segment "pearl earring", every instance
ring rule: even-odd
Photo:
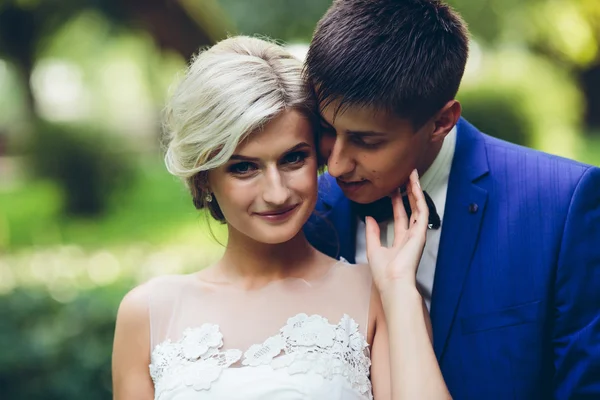
[[[206,197],[205,195],[205,200],[207,203],[211,203],[213,199],[212,195],[211,193],[207,193]]]

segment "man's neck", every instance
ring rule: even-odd
[[[443,140],[437,143],[436,143],[430,148],[428,152],[425,156],[421,165],[418,169],[421,185],[424,186],[424,180],[427,180],[428,175],[431,175],[431,168],[441,151],[443,144]]]
[[[442,169],[446,170],[450,168],[451,161],[453,157],[456,140],[456,125],[442,141],[432,148],[431,155],[428,155],[427,160],[428,160],[427,167],[422,170],[424,171],[419,170],[421,186],[425,190],[432,189],[432,185],[435,186],[438,174],[441,168]]]

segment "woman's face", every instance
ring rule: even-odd
[[[230,235],[238,232],[259,242],[273,244],[286,242],[296,236],[313,211],[317,197],[317,158],[312,127],[308,119],[296,110],[287,110],[271,121],[261,131],[254,133],[237,147],[235,153],[226,164],[209,172],[208,177],[209,188],[213,193],[229,226]]]

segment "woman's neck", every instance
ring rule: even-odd
[[[224,254],[216,267],[226,280],[247,288],[253,288],[262,286],[270,282],[290,277],[310,278],[313,267],[329,259],[309,244],[301,230],[296,236],[287,242],[276,244],[268,244],[255,241],[248,237],[237,232],[230,232],[228,243]]]

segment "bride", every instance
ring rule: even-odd
[[[416,287],[415,274],[424,245],[428,213],[415,170],[406,189],[413,213],[409,222],[398,192],[392,195],[396,228],[393,248],[380,246],[378,224],[367,217],[367,249],[369,265],[352,265],[320,253],[309,244],[302,231],[316,204],[319,161],[315,142],[316,104],[303,83],[300,62],[276,45],[263,40],[241,36],[225,40],[198,55],[167,105],[166,128],[169,140],[165,163],[171,173],[185,180],[197,209],[206,208],[214,218],[228,226],[228,241],[223,257],[211,266],[192,274],[157,277],[139,286],[125,296],[118,311],[113,354],[114,398],[132,400],[166,399],[189,400],[212,399],[449,399],[432,347],[427,314]]]

